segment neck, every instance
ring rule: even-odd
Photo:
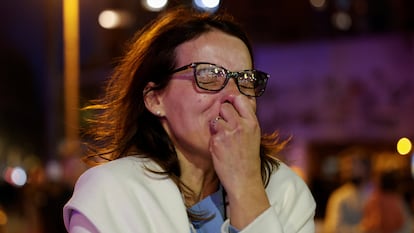
[[[211,160],[205,161],[207,160],[192,159],[188,156],[184,156],[178,152],[178,156],[181,170],[181,181],[191,190],[193,194],[191,197],[187,197],[186,200],[190,206],[198,202],[218,190],[219,181],[214,169],[214,167]]]

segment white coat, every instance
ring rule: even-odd
[[[72,197],[64,207],[63,213],[65,225],[68,230],[71,219],[71,213],[74,209],[85,216],[96,228],[100,233],[190,233],[190,224],[181,194],[173,181],[150,172],[144,168],[161,169],[149,159],[129,156],[106,163],[89,169],[78,179]],[[266,190],[271,206],[239,233],[315,233],[314,222],[315,202],[306,184],[291,170],[285,164],[281,163],[280,167],[272,174]],[[229,219],[222,224],[222,233],[228,233]]]

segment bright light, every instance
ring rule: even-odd
[[[130,14],[128,12],[115,10],[106,10],[102,12],[101,12],[98,18],[99,25],[104,28],[109,29],[119,28],[126,27],[132,22],[132,18]]]
[[[142,3],[143,7],[150,11],[160,11],[165,8],[168,2],[168,0],[142,0]]]
[[[412,148],[412,144],[410,140],[408,138],[404,137],[400,139],[399,140],[397,143],[397,152],[401,155],[406,155],[410,152]]]
[[[20,167],[16,167],[12,168],[13,167],[7,167],[4,173],[4,180],[10,184],[16,186],[22,186],[26,184],[27,180],[27,175],[24,169]]]
[[[326,0],[310,0],[310,4],[314,7],[318,9],[322,9],[325,8],[326,4]]]
[[[349,14],[348,14],[344,12],[338,12],[334,14],[332,19],[333,21],[334,26],[339,29],[344,31],[349,30],[352,24],[352,20]]]
[[[14,185],[19,186],[24,186],[22,185],[26,184],[27,179],[27,175],[24,169],[20,167],[15,167],[12,172],[11,177],[11,181],[12,181]]]
[[[100,13],[98,20],[101,27],[109,29],[110,28],[114,28],[119,22],[119,18],[117,14],[114,11],[110,10],[106,10]]]
[[[195,7],[205,11],[211,11],[209,12],[215,11],[217,10],[220,4],[220,0],[193,0],[193,5],[194,3]]]
[[[63,171],[61,165],[56,161],[49,161],[47,164],[46,168],[46,172],[47,176],[50,180],[57,181],[59,181],[62,177],[63,175]]]
[[[201,0],[202,4],[203,2],[204,7],[210,8],[214,8],[218,7],[218,6],[220,2],[219,0]]]

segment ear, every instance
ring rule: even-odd
[[[151,82],[149,82],[144,89],[143,93],[143,97],[146,108],[153,114],[160,117],[164,115],[163,110],[159,93],[161,93],[159,91],[152,89],[155,85],[155,83]]]

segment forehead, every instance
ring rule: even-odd
[[[243,70],[252,68],[252,63],[250,54],[248,49],[244,42],[238,38],[217,30],[212,30],[212,31],[205,33],[194,39],[186,42],[177,47],[175,51],[177,67],[180,67],[195,62],[207,62],[216,64],[224,67],[230,70]]]

